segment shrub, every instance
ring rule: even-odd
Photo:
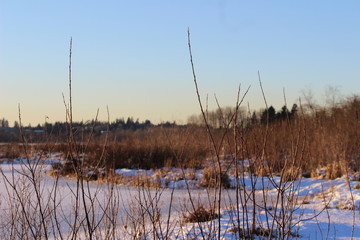
[[[334,179],[339,178],[346,174],[346,170],[344,168],[343,164],[341,162],[335,161],[332,163],[327,164],[326,169],[326,173],[325,178],[328,179]]]
[[[205,222],[214,220],[219,218],[219,215],[215,213],[214,209],[208,210],[207,210],[201,206],[200,206],[194,210],[194,211],[183,217],[185,223],[190,223]]]
[[[72,160],[68,159],[63,163],[58,162],[52,165],[51,175],[58,176],[63,176],[74,175],[76,172],[76,168],[78,164],[78,160],[76,159]]]
[[[201,181],[200,185],[203,187],[208,187],[213,188],[218,186],[219,178],[219,173],[212,167],[206,167],[208,168],[204,168],[202,173],[203,175],[202,181]],[[220,175],[221,181],[221,186],[224,188],[230,188],[230,181],[229,177],[227,173],[222,171]]]
[[[290,182],[295,181],[299,179],[301,175],[300,172],[301,172],[299,168],[293,167],[288,168],[290,169],[284,170],[284,171],[281,176],[283,182]]]

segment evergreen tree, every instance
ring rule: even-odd
[[[276,112],[274,107],[272,106],[270,106],[270,107],[262,112],[261,117],[261,122],[262,124],[271,123],[275,121],[276,119]]]

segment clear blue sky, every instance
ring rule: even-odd
[[[18,117],[17,103],[21,103],[23,123],[43,123],[46,115],[50,122],[65,120],[62,92],[68,97],[68,68],[69,40],[73,36],[73,83],[74,119],[79,120],[93,119],[99,107],[101,120],[106,119],[106,106],[109,106],[111,119],[131,116],[142,121],[148,119],[153,122],[170,121],[186,122],[188,115],[199,113],[192,77],[187,46],[187,27],[191,32],[193,52],[200,90],[204,99],[208,93],[210,109],[216,107],[213,96],[216,94],[222,106],[233,105],[236,99],[237,88],[240,83],[243,89],[251,85],[250,92],[246,100],[254,111],[264,107],[257,75],[259,69],[268,102],[278,109],[284,104],[282,92],[285,87],[288,104],[294,103],[304,89],[311,89],[321,104],[327,86],[337,86],[343,95],[359,94],[360,83],[360,1],[352,1],[196,1],[192,0],[164,1],[0,1],[0,117],[6,117],[12,124]]]

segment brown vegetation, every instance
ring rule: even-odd
[[[64,100],[67,120],[63,129],[49,130],[45,123],[45,130],[34,137],[22,127],[19,113],[19,127],[22,144],[6,144],[2,146],[4,159],[22,155],[28,160],[22,165],[27,173],[20,173],[20,183],[14,174],[8,176],[0,169],[4,181],[7,186],[10,201],[8,214],[11,221],[4,232],[8,239],[48,239],[50,235],[60,239],[68,238],[77,239],[82,229],[85,239],[118,239],[119,206],[124,205],[124,229],[127,235],[133,239],[170,239],[179,222],[171,222],[174,187],[172,192],[167,216],[160,214],[161,196],[162,192],[159,173],[158,178],[149,179],[146,174],[137,174],[132,180],[138,187],[130,208],[126,208],[114,185],[122,180],[117,177],[123,177],[128,182],[127,176],[114,176],[114,168],[143,168],[180,167],[183,177],[187,180],[185,168],[204,168],[202,186],[214,188],[211,195],[207,188],[207,201],[208,210],[192,196],[189,183],[185,180],[188,197],[188,207],[183,217],[184,223],[193,223],[201,231],[195,236],[204,239],[221,239],[222,226],[220,221],[211,221],[221,218],[221,210],[224,206],[223,195],[223,188],[229,186],[228,172],[235,169],[236,183],[235,191],[236,197],[235,202],[229,206],[234,228],[225,229],[237,234],[237,238],[254,238],[254,235],[269,238],[287,239],[300,237],[293,228],[301,222],[316,218],[316,214],[308,219],[294,218],[294,212],[299,209],[297,193],[298,187],[295,180],[315,169],[325,168],[324,178],[335,178],[360,169],[359,147],[360,143],[359,125],[360,101],[357,96],[340,103],[334,103],[329,107],[323,108],[308,104],[298,107],[294,104],[290,112],[285,105],[279,113],[272,106],[268,107],[264,96],[266,108],[262,113],[251,113],[240,109],[240,88],[235,108],[219,108],[214,112],[205,111],[202,105],[193,64],[189,37],[189,49],[194,81],[201,111],[201,121],[183,126],[172,125],[166,126],[155,126],[148,124],[144,127],[133,129],[129,126],[118,128],[113,126],[103,129],[104,124],[98,128],[96,119],[89,124],[77,124],[72,121],[71,74],[71,41],[70,47],[69,82],[69,104]],[[66,161],[53,166],[54,186],[48,196],[44,196],[39,161],[30,162],[32,158],[44,159],[47,153],[62,152]],[[64,215],[59,194],[58,181],[60,175],[73,175],[76,187],[74,191],[68,186],[72,193],[73,208],[69,216]],[[256,186],[262,180],[258,176],[265,176],[276,185],[275,201],[270,201],[268,190],[264,185],[260,190]],[[104,192],[100,185],[94,185],[94,192],[90,191],[89,181],[101,178],[108,180],[108,187]],[[355,211],[353,199],[339,207]],[[258,209],[263,209],[266,219],[258,222]],[[68,237],[62,230],[61,226],[65,222],[69,229]],[[281,181],[275,184],[274,175],[281,175]],[[249,172],[250,184],[245,182],[245,172]],[[105,201],[100,201],[99,195],[106,194]],[[257,190],[263,196],[260,201],[256,195]],[[190,178],[194,178],[196,174],[189,172]],[[243,159],[249,162],[245,169]],[[323,192],[321,196],[325,201],[327,196]],[[198,224],[202,222],[209,222],[209,224]],[[103,168],[107,175],[103,176]],[[329,208],[326,203],[324,209]]]
[[[195,223],[211,221],[219,218],[219,215],[215,213],[215,211],[214,209],[210,210],[208,210],[201,206],[199,206],[191,212],[184,216],[183,217],[185,223]]]
[[[360,97],[354,96],[333,107],[313,107],[311,111],[305,106],[293,114],[292,118],[275,120],[268,125],[268,133],[266,145],[264,149],[264,156],[266,162],[256,162],[263,150],[262,138],[266,128],[266,124],[261,123],[260,114],[248,114],[244,111],[239,111],[242,115],[238,117],[239,132],[241,144],[238,144],[238,159],[248,159],[253,161],[253,172],[260,176],[265,176],[271,173],[280,173],[289,161],[294,162],[296,166],[304,172],[312,172],[312,176],[318,176],[314,169],[326,168],[325,177],[332,179],[343,176],[349,169],[357,173],[360,169]],[[104,135],[95,136],[82,150],[86,155],[86,165],[94,168],[94,163],[98,164],[98,159],[102,159],[101,166],[107,169],[126,168],[141,168],[146,169],[168,167],[202,168],[206,166],[205,161],[212,155],[208,143],[207,131],[200,121],[196,123],[193,118],[193,124],[182,126],[175,125],[170,127],[151,126],[143,129],[108,132],[108,140],[105,149],[105,156],[103,150]],[[67,143],[58,143],[48,144],[38,143],[30,146],[36,151],[40,150],[44,153],[55,152],[69,153]],[[14,143],[0,145],[2,159],[22,157],[22,145]],[[229,130],[221,126],[217,128],[211,126],[210,130],[216,143],[220,143],[224,135]],[[221,153],[230,154],[234,148],[234,142],[229,141],[222,145]],[[295,146],[291,139],[299,139],[298,151],[296,155],[292,154]],[[220,116],[215,121],[215,111],[211,118],[219,126]],[[223,114],[229,115],[230,108],[226,108],[228,112]],[[79,147],[84,144],[78,141]],[[85,128],[83,133],[86,134]]]
[[[200,185],[203,187],[208,187],[213,188],[217,187],[220,180],[216,170],[212,167],[208,167],[204,168],[202,173],[203,175],[202,181],[201,181]],[[228,175],[226,172],[222,171],[220,175],[221,180],[221,184],[223,188],[230,188],[230,180]]]

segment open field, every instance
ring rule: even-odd
[[[18,240],[75,240],[79,239],[100,240],[148,240],[327,239],[360,239],[360,103],[359,78],[360,2],[302,1],[293,2],[207,1],[112,1],[87,3],[67,0],[32,2],[4,1],[0,9],[0,77],[1,81],[0,128],[0,239]]]
[[[0,138],[5,143],[0,145],[2,163],[1,168],[2,183],[0,188],[2,214],[0,220],[0,234],[3,239],[226,239],[360,239],[360,154],[360,101],[358,95],[331,102],[325,107],[318,106],[305,96],[305,103],[300,100],[288,108],[285,93],[284,98],[285,105],[278,111],[267,103],[259,73],[259,83],[266,108],[257,112],[243,107],[243,101],[249,90],[244,91],[239,87],[236,101],[233,107],[221,107],[216,97],[217,109],[210,112],[200,96],[191,49],[190,34],[188,30],[188,43],[193,79],[201,115],[190,117],[188,124],[164,123],[153,125],[149,120],[142,123],[131,118],[110,122],[108,113],[108,122],[98,122],[97,118],[84,122],[73,122],[71,69],[72,41],[70,41],[69,70],[69,100],[63,99],[66,112],[66,122],[48,123],[34,127],[22,125],[21,112],[19,107],[19,122],[10,127],[5,119],[1,120]]]
[[[192,211],[191,200],[197,207],[201,206],[205,209],[210,209],[213,201],[216,197],[216,191],[199,186],[187,187],[182,184],[185,180],[179,180],[164,188],[135,187],[122,184],[111,185],[95,181],[85,182],[86,194],[79,199],[85,198],[89,213],[94,222],[93,239],[171,239],[216,239],[218,219],[202,222],[189,222],[185,220]],[[37,204],[35,190],[26,177],[29,173],[28,165],[22,164],[1,164],[2,175],[1,182],[1,204],[2,214],[0,220],[0,234],[2,239],[34,239],[31,234],[30,227],[34,230],[39,238],[45,238],[45,230],[49,239],[71,238],[76,236],[81,239],[89,237],[85,220],[84,204],[78,204],[78,223],[74,223],[75,219],[77,180],[62,177],[58,179],[47,176],[52,167],[48,165],[38,165],[37,170],[38,178],[38,190],[41,194],[40,204]],[[360,223],[359,219],[360,201],[360,181],[350,181],[351,192],[345,177],[333,180],[322,180],[311,178],[293,182],[295,186],[296,202],[290,210],[288,205],[286,211],[294,211],[291,215],[292,232],[289,238],[310,239],[324,239],[328,238],[345,239],[351,238],[360,239]],[[275,210],[282,211],[275,203],[278,192],[269,178],[259,178],[255,188],[256,206],[256,228],[266,229],[267,224],[273,223],[271,215]],[[236,208],[236,198],[237,192],[234,187],[223,191],[221,205],[220,228],[220,235],[222,239],[239,239],[239,231],[234,230],[238,227]],[[242,211],[246,210],[251,212],[254,206],[250,203],[244,208],[240,206],[239,218],[241,226],[251,223],[251,214]],[[239,193],[243,198],[251,192],[251,180],[255,177],[247,175],[239,181],[246,181],[240,185],[248,186]],[[45,213],[45,229],[41,228],[40,205]],[[252,235],[256,238],[268,238],[265,231]],[[132,170],[122,169],[118,174],[137,174]],[[28,227],[24,229],[25,214],[22,210],[26,212],[30,222]],[[273,238],[283,238],[279,234],[274,232]],[[275,183],[280,184],[280,178],[274,178]],[[266,194],[267,205],[264,204],[264,190]],[[200,170],[198,174],[200,181],[203,176]],[[176,168],[168,172],[176,173]],[[74,234],[74,224],[77,228]],[[232,184],[235,179],[231,177]],[[10,187],[15,183],[15,188]],[[16,191],[22,196],[17,196]]]
[[[155,126],[148,123],[144,126],[137,122],[138,127],[126,128],[118,122],[110,123],[73,123],[69,112],[70,121],[62,124],[48,125],[41,131],[19,127],[17,132],[22,141],[1,144],[2,169],[1,188],[1,238],[8,239],[237,239],[360,239],[360,205],[359,108],[359,99],[355,96],[331,107],[326,108],[305,106],[293,107],[290,112],[285,108],[278,112],[268,109],[258,114],[248,114],[238,107],[204,113],[188,125],[167,124]],[[7,131],[14,135],[16,129]]]

